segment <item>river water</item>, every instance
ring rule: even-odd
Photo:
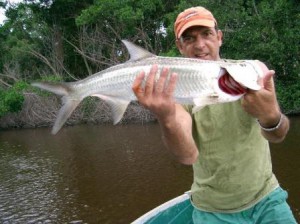
[[[189,190],[192,180],[192,170],[190,166],[179,165],[162,146],[158,124],[148,124],[146,125],[126,125],[122,126],[102,125],[85,125],[63,128],[56,136],[50,135],[50,128],[44,128],[29,130],[13,130],[0,132],[0,222],[5,224],[16,223],[122,223],[129,223],[154,207]],[[281,144],[271,145],[274,170],[282,187],[288,191],[289,197],[288,201],[297,219],[300,220],[300,167],[298,161],[300,157],[300,117],[291,117],[292,124],[291,129],[285,141]]]

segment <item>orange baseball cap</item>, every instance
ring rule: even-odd
[[[195,7],[189,8],[185,10],[178,15],[176,20],[174,24],[174,29],[176,38],[180,38],[184,31],[193,26],[198,26],[215,27],[217,24],[217,22],[213,15],[210,11],[203,7],[198,6],[200,7]]]

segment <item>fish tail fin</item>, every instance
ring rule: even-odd
[[[71,90],[70,86],[65,83],[57,83],[43,82],[35,82],[30,84],[33,85],[31,86],[37,87],[44,90],[54,93],[58,95],[65,96],[70,94]]]
[[[73,92],[70,84],[62,83],[56,84],[44,82],[35,82],[37,83],[32,83],[31,85],[56,94],[59,95],[63,96],[62,101],[63,105],[59,111],[55,122],[53,127],[51,133],[55,135],[61,128],[66,121],[71,115],[73,111],[74,111],[81,101],[82,99],[71,98],[70,96]]]
[[[73,100],[69,97],[67,96],[62,97],[63,105],[59,111],[55,122],[51,132],[54,135],[60,130],[63,125],[71,115],[73,111],[74,111],[81,101],[82,100]]]

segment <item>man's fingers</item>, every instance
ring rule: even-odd
[[[172,97],[174,93],[176,85],[177,75],[176,73],[172,73],[168,80],[169,69],[167,68],[163,68],[160,74],[159,78],[156,83],[156,76],[158,71],[158,67],[157,65],[153,65],[148,75],[144,86],[144,80],[146,75],[145,72],[141,72],[136,78],[133,83],[132,88],[132,89],[136,96],[138,100],[138,101],[142,102],[146,104],[149,100],[161,101],[164,97],[166,99]]]
[[[142,86],[143,81],[145,77],[145,72],[140,72],[142,73],[139,73],[133,83],[132,88],[133,91],[138,99],[142,97],[144,94],[144,90]]]
[[[165,90],[165,93],[168,97],[173,96],[175,90],[177,78],[177,73],[172,73],[170,77],[169,83],[168,84]]]
[[[155,91],[156,93],[160,93],[164,91],[165,86],[167,77],[169,72],[169,69],[167,68],[163,68],[163,69],[157,82],[155,87]]]
[[[145,86],[145,93],[144,93],[146,97],[152,95],[154,86],[155,84],[155,77],[158,70],[158,66],[157,65],[153,65],[151,68],[150,72],[147,78]]]
[[[267,90],[272,90],[273,88],[273,79],[272,79],[275,73],[275,71],[273,70],[269,70],[271,71],[268,71],[263,79],[263,87]]]

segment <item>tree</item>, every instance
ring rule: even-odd
[[[300,7],[297,0],[234,0],[230,1],[224,0],[125,0],[121,1],[115,0],[54,0],[26,0],[22,3],[8,7],[6,13],[8,19],[0,29],[0,76],[2,73],[2,84],[9,87],[17,80],[28,80],[47,75],[54,75],[68,81],[85,77],[117,63],[124,62],[128,57],[127,51],[121,43],[121,39],[128,39],[137,43],[155,54],[171,56],[179,56],[175,43],[173,25],[178,13],[189,7],[201,5],[211,10],[217,19],[219,28],[224,32],[224,39],[221,53],[223,58],[240,59],[258,59],[267,63],[269,67],[275,70],[280,102],[286,107],[300,108],[300,104],[296,99],[296,94],[291,94],[300,88],[299,79],[300,67],[299,63]],[[0,6],[4,7],[6,2],[2,0]],[[286,91],[287,86],[291,87]]]
[[[83,61],[79,54],[74,54],[74,47],[64,40],[67,40],[72,43],[72,42],[76,41],[78,33],[78,28],[75,23],[75,20],[82,10],[92,4],[93,0],[85,0],[81,1],[71,0],[55,0],[57,1],[41,0],[37,1],[33,0],[27,0],[26,2],[30,3],[28,5],[36,16],[47,25],[49,31],[47,35],[51,34],[51,41],[48,45],[50,44],[52,51],[52,56],[54,64],[55,69],[58,73],[63,74],[67,74],[73,78],[73,75],[77,76],[81,76],[86,72],[82,69],[83,67]],[[77,44],[76,42],[73,44]]]
[[[137,1],[129,0],[120,1],[114,0],[98,0],[91,6],[82,12],[82,14],[76,19],[77,25],[87,27],[86,29],[92,31],[96,27],[99,33],[99,38],[103,43],[104,48],[100,49],[107,58],[112,58],[111,52],[116,53],[115,47],[117,43],[118,48],[121,39],[129,39],[134,42],[138,42],[153,53],[157,53],[166,52],[174,43],[169,42],[166,33],[166,29],[169,24],[169,20],[165,15],[170,12],[173,11],[176,6],[177,1],[159,0],[141,0]],[[122,54],[121,60],[125,59],[123,54]]]

